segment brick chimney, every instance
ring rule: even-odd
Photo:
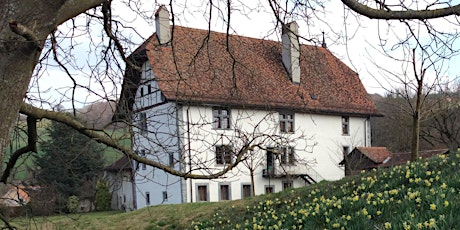
[[[162,5],[157,11],[155,14],[155,20],[156,34],[160,44],[166,44],[170,42],[171,38],[170,29],[169,16],[169,12],[166,7],[166,6]]]
[[[290,78],[293,83],[300,83],[300,46],[298,36],[298,25],[295,21],[287,24],[283,25],[282,32],[282,60]]]

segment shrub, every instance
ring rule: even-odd
[[[110,210],[111,198],[111,194],[106,183],[102,181],[98,181],[96,185],[96,193],[95,200],[96,210],[101,211],[105,211]]]
[[[68,212],[73,213],[77,213],[79,209],[79,204],[80,202],[78,197],[76,196],[70,196],[68,199],[67,206]]]

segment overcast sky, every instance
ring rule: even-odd
[[[369,93],[378,93],[383,95],[386,91],[382,89],[376,79],[387,88],[395,88],[399,87],[395,82],[389,81],[384,78],[374,63],[393,73],[403,73],[404,65],[380,54],[381,50],[379,46],[383,38],[389,49],[395,41],[395,37],[406,33],[403,24],[393,21],[390,30],[385,21],[370,20],[363,17],[356,18],[346,10],[340,1],[333,1],[326,4],[325,13],[317,13],[318,18],[313,17],[307,20],[296,20],[299,25],[299,32],[302,37],[322,41],[322,32],[325,32],[325,40],[329,50],[359,74],[364,85]],[[243,6],[236,4],[231,19],[231,33],[246,36],[280,41],[279,33],[275,33],[275,19],[268,6],[264,2],[250,1],[249,6]],[[155,12],[160,1],[148,3],[138,7],[144,10],[144,15],[152,19],[150,22],[142,21],[139,16],[129,11],[125,5],[115,5],[115,11],[112,15],[118,15],[136,30],[139,34],[132,33],[131,40],[139,44],[155,31],[153,20]],[[72,84],[71,80],[65,76],[64,71],[54,68],[49,68],[38,80],[42,98],[58,103],[63,94],[70,95],[69,89],[64,87]],[[202,29],[207,29],[208,25],[209,11],[205,12],[207,5],[187,2],[187,8],[179,3],[174,3],[175,23],[179,25]],[[79,44],[73,51],[81,66],[96,60],[94,51],[88,50],[88,39],[83,30],[81,36],[76,37],[73,44]],[[458,63],[458,57],[448,62],[443,63],[445,78],[454,79],[458,74],[458,67],[453,63]],[[215,9],[210,26],[213,31],[225,32],[227,26]],[[104,86],[110,97],[121,91],[120,81],[116,87],[111,87],[112,83],[107,78]],[[78,90],[76,94],[79,101],[86,102],[98,99],[94,96],[89,96],[87,90]],[[101,86],[87,79],[87,84],[91,84],[96,91],[103,90]],[[102,34],[100,26],[92,29],[92,35]],[[402,57],[403,50],[396,50],[392,53]],[[71,70],[72,75],[77,78],[83,74]],[[73,23],[86,24],[84,17]],[[301,39],[301,43],[315,45],[309,41]],[[37,86],[36,81],[32,81],[31,86]],[[66,108],[70,107],[68,103],[64,103]],[[35,88],[30,89],[35,92],[39,90]],[[60,28],[68,27],[64,25]]]

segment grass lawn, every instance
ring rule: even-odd
[[[127,213],[112,212],[90,213],[82,215],[69,215],[30,219],[20,218],[12,220],[12,224],[20,229],[213,229],[378,229],[460,229],[460,180],[458,176],[460,172],[460,153],[447,156],[440,156],[427,161],[421,160],[392,168],[375,170],[333,182],[323,182],[310,186],[242,200],[212,203],[211,202],[174,205],[165,205],[155,206]]]

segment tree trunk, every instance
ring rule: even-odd
[[[417,110],[413,116],[413,123],[412,134],[411,157],[411,161],[415,161],[418,159],[419,153],[419,143],[420,123],[420,118],[419,114],[420,112],[417,108]]]
[[[250,195],[255,196],[255,186],[254,175],[254,171],[251,167],[250,170],[251,184],[252,194]]]
[[[6,152],[6,146],[10,138],[9,134],[18,116],[20,106],[26,94],[29,83],[47,37],[57,26],[83,12],[100,4],[104,0],[73,1],[75,0],[10,0],[6,1],[0,1],[0,99],[0,116],[2,120],[0,123],[0,162],[3,162],[4,156]]]

